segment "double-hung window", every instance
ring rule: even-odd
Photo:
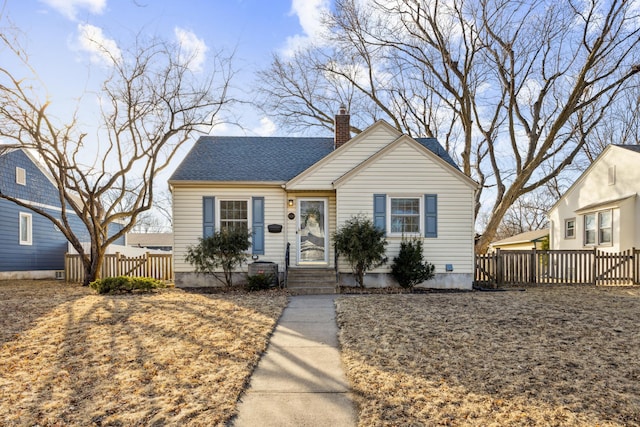
[[[203,237],[211,237],[216,231],[235,230],[251,230],[252,254],[263,255],[265,252],[265,234],[264,214],[265,198],[262,196],[257,196],[244,199],[238,198],[233,198],[225,199],[212,196],[204,196],[202,200],[203,204],[202,216],[203,224]]]
[[[584,215],[584,245],[604,245],[612,243],[612,210],[606,210],[604,211],[589,213]]]
[[[419,235],[428,238],[438,238],[438,194],[410,195],[397,195],[373,194],[373,221],[376,228],[384,231],[388,237],[414,236]]]
[[[612,244],[612,211],[610,210],[598,212],[598,236],[599,244]]]
[[[570,218],[565,220],[565,239],[574,239],[575,237],[575,218]]]
[[[422,230],[422,197],[389,197],[389,231],[391,235],[420,234]]]
[[[247,230],[249,229],[248,222],[249,221],[248,214],[248,204],[247,200],[220,200],[219,218],[220,224],[220,230],[241,230],[239,229]]]
[[[584,215],[584,239],[585,245],[596,245],[596,227],[597,217],[596,213],[592,213]]]

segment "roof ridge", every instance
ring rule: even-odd
[[[168,180],[171,181],[245,181],[249,182],[270,181],[286,182],[310,167],[335,150],[333,137],[267,136],[241,136],[207,135],[199,138]],[[436,138],[416,138],[410,137],[440,158],[459,170],[459,168]]]

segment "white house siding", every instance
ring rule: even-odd
[[[297,237],[297,228],[298,214],[297,210],[298,204],[298,199],[303,198],[324,198],[328,199],[329,241],[328,265],[334,267],[334,248],[330,237],[334,234],[336,227],[336,197],[334,191],[326,192],[315,192],[304,191],[300,192],[290,192],[286,195],[288,201],[290,199],[294,200],[294,207],[287,207],[287,215],[290,213],[295,213],[295,217],[292,221],[287,218],[286,239],[291,244],[290,261],[290,265],[295,267],[298,263]]]
[[[640,239],[636,238],[639,219],[636,216],[636,212],[640,212],[636,207],[637,201],[637,197],[633,197],[621,202],[619,210],[619,222],[613,224],[614,230],[613,229],[614,236],[620,236],[619,243],[617,251],[630,249],[631,248],[640,248]],[[615,239],[613,244],[616,244]]]
[[[259,261],[270,261],[278,263],[280,269],[284,269],[284,256],[287,232],[286,211],[286,193],[279,187],[262,187],[244,188],[240,187],[190,186],[174,185],[173,193],[174,265],[177,279],[181,273],[190,273],[194,271],[194,267],[184,260],[188,247],[197,243],[203,232],[203,197],[208,196],[227,198],[249,199],[253,197],[264,197],[265,207],[265,254],[259,256]],[[267,229],[268,224],[282,224],[284,230],[280,233],[269,233]],[[244,264],[242,270],[246,271],[248,265]],[[248,262],[252,262],[249,257]]]
[[[437,238],[424,238],[424,253],[427,260],[435,265],[437,277],[425,285],[432,287],[446,287],[470,289],[472,284],[474,249],[474,188],[466,179],[417,147],[403,142],[387,153],[364,167],[353,176],[341,183],[337,189],[337,221],[339,226],[355,215],[363,214],[373,219],[373,194],[402,195],[414,195],[437,194]],[[392,260],[398,254],[401,241],[401,237],[388,237],[387,255],[390,262],[371,273],[389,273]],[[350,267],[341,262],[340,272],[350,272]],[[453,264],[453,272],[445,272],[445,264]]]
[[[400,133],[394,130],[387,124],[383,122],[379,122],[338,149],[309,169],[301,174],[299,178],[295,178],[287,185],[287,189],[291,191],[312,190],[333,190],[333,181],[340,177],[364,161],[399,137]]]
[[[549,212],[549,218],[552,224],[550,239],[551,249],[589,249],[594,247],[584,245],[584,212],[579,209],[609,201],[615,201],[612,203],[594,207],[591,212],[607,209],[612,209],[612,245],[597,246],[599,250],[617,252],[640,246],[640,201],[637,196],[640,186],[640,170],[639,166],[640,154],[621,147],[609,146],[573,185]],[[575,239],[565,239],[565,221],[569,218],[576,218]],[[609,185],[610,168],[615,168],[615,182]]]

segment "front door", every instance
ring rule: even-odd
[[[312,198],[300,198],[298,202],[298,258],[299,264],[328,264],[328,236],[327,199]]]

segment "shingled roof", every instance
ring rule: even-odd
[[[640,152],[640,145],[633,144],[615,144],[616,146],[627,149],[632,151],[639,152]]]
[[[290,180],[323,158],[334,150],[334,138],[294,137],[241,137],[201,136],[168,181],[250,181],[283,182]],[[435,138],[416,138],[417,141],[457,169],[456,164]]]

